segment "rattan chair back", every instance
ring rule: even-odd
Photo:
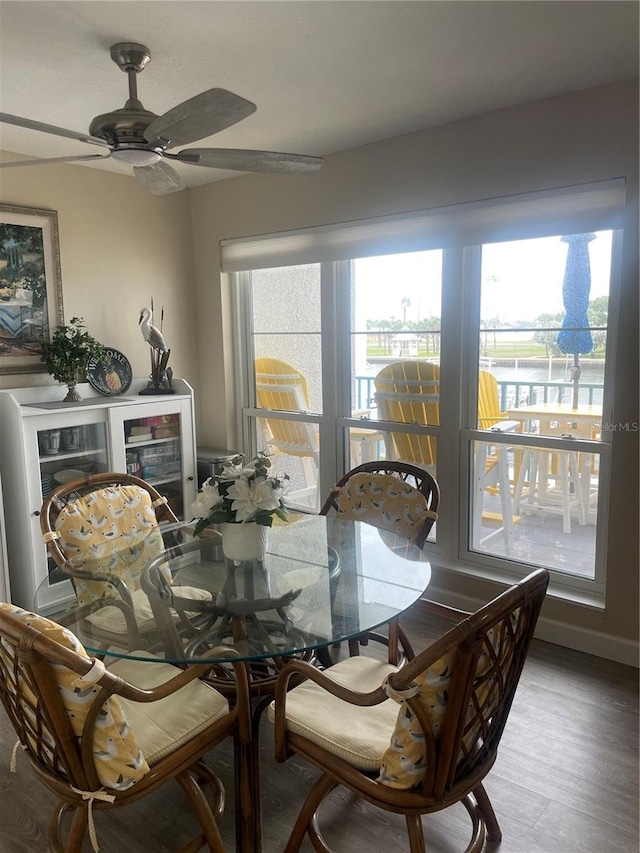
[[[91,548],[69,548],[57,528],[61,513],[68,513],[76,500],[88,500],[93,495],[99,496],[103,503],[112,488],[133,486],[147,494],[155,515],[154,519],[144,519],[149,529],[126,527],[119,517],[120,510],[106,516],[106,523],[111,525],[116,548],[128,549],[133,554],[159,525],[167,544],[175,544],[176,531],[180,526],[177,516],[169,506],[167,498],[148,482],[135,476],[118,472],[105,472],[85,476],[61,485],[45,498],[40,511],[40,526],[49,554],[59,569],[69,577],[77,594],[85,583],[92,584],[96,610],[112,605],[118,609],[117,618],[127,626],[120,629],[88,616],[84,623],[86,635],[106,647],[111,643],[125,643],[128,649],[145,648],[144,632],[135,617],[135,589],[140,586],[136,578],[117,571],[107,571],[92,556]]]
[[[361,464],[347,472],[335,485],[328,496],[321,510],[321,514],[326,515],[333,511],[337,512],[339,508],[338,499],[341,490],[355,474],[370,473],[374,479],[376,475],[386,476],[391,475],[412,486],[425,497],[428,515],[412,540],[419,547],[423,546],[436,520],[440,496],[438,483],[432,475],[423,469],[411,464],[403,462],[378,460]],[[369,515],[367,521],[375,526],[376,521],[374,516]]]
[[[305,674],[320,687],[349,704],[367,710],[392,698],[401,705],[395,732],[390,732],[388,755],[398,751],[403,732],[409,731],[415,742],[425,745],[416,775],[403,787],[396,781],[385,785],[383,766],[378,777],[373,772],[363,772],[343,757],[344,753],[326,747],[319,736],[294,732],[287,724],[287,702],[297,691],[287,695],[289,673],[282,674],[277,685],[275,708],[276,759],[282,761],[295,752],[323,771],[303,806],[285,851],[293,853],[299,849],[307,830],[314,843],[320,836],[315,813],[325,795],[338,785],[344,785],[356,795],[380,808],[406,816],[411,853],[424,853],[425,847],[421,815],[441,810],[460,801],[472,817],[473,836],[464,853],[480,853],[486,839],[496,843],[501,837],[499,825],[482,782],[496,760],[497,752],[530,645],[549,580],[548,571],[539,569],[457,624],[401,668],[386,677],[381,686],[367,693],[349,691],[349,681],[338,674],[332,679],[294,662],[290,674]],[[423,690],[432,683],[435,670],[449,683],[439,696],[438,723],[435,727],[433,709],[425,703]],[[357,663],[347,662],[353,678],[357,671]],[[313,849],[328,850],[322,841]]]

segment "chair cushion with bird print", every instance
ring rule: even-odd
[[[55,523],[56,531],[60,538],[60,546],[67,556],[72,567],[93,574],[111,575],[120,579],[131,592],[136,622],[140,628],[153,624],[153,612],[147,597],[140,586],[140,576],[143,570],[163,552],[164,544],[151,497],[147,491],[135,484],[108,486],[69,502],[60,512]],[[76,596],[80,604],[87,605],[106,597],[118,597],[117,588],[108,582],[75,577],[74,581]],[[125,633],[126,629],[125,617],[119,609],[107,606],[86,617],[98,628]],[[175,594],[198,599],[211,599],[209,591],[189,587],[175,587]]]
[[[387,692],[390,697],[401,704],[391,742],[383,758],[377,781],[395,789],[410,789],[420,784],[425,771],[427,750],[424,733],[417,717],[405,700],[405,695],[395,693],[387,684]],[[417,676],[413,682],[411,692],[421,704],[428,720],[434,743],[437,742],[441,725],[447,705],[448,693],[451,682],[455,652],[450,652],[437,661],[424,672]]]
[[[150,770],[128,723],[121,702],[117,696],[110,696],[103,705],[93,729],[93,754],[97,776],[105,787],[118,790],[125,790],[138,781]],[[73,732],[79,739],[83,734],[83,728],[90,708],[100,689],[94,682],[91,671],[83,677],[59,663],[52,668],[62,701],[68,715]],[[7,611],[11,616],[32,627],[53,641],[83,657],[91,660],[82,644],[70,630],[44,617],[39,616],[11,604],[0,603],[0,609]],[[29,717],[29,704],[37,702],[27,684],[21,684],[21,693],[24,698],[23,712]],[[32,736],[29,726],[24,726],[24,735],[28,747],[36,756],[42,744]],[[97,678],[101,671],[98,661]]]
[[[338,515],[353,520],[363,521],[380,528],[388,530],[410,541],[418,534],[430,512],[424,495],[408,483],[390,474],[360,472],[353,475],[339,490],[336,500]]]
[[[485,723],[492,715],[500,700],[504,686],[504,671],[525,623],[522,612],[518,610],[487,630],[476,659],[473,686],[465,719],[464,732],[460,745],[459,761],[469,763],[481,760],[484,748]],[[387,694],[401,705],[391,743],[383,758],[378,781],[390,787],[409,790],[421,783],[426,767],[428,749],[423,730],[415,713],[406,702],[406,691],[397,694],[387,685]],[[437,743],[446,710],[455,662],[455,650],[444,655],[413,681],[410,692],[422,706],[430,725],[433,743]]]
[[[55,525],[60,544],[72,567],[91,574],[112,575],[124,582],[131,593],[137,626],[142,629],[154,625],[153,613],[149,600],[140,586],[140,575],[147,566],[163,552],[164,544],[151,497],[148,492],[136,485],[119,485],[97,490],[68,503],[58,514]],[[117,587],[107,582],[76,577],[74,583],[78,604],[90,604],[103,598],[118,597]],[[118,608],[106,606],[86,617],[98,628],[125,633],[127,625],[124,616]],[[197,588],[175,586],[174,593],[187,598],[210,599],[212,593]],[[169,574],[166,580],[171,583]]]
[[[54,526],[60,537],[60,545],[74,568],[94,574],[112,575],[121,579],[132,592],[140,588],[140,571],[162,553],[163,542],[150,494],[136,485],[115,485],[98,490],[69,502],[59,513]],[[81,604],[88,604],[115,593],[115,588],[102,581],[76,579],[76,595]]]

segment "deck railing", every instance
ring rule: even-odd
[[[573,384],[569,382],[527,381],[498,381],[500,407],[502,411],[512,408],[544,402],[560,403],[571,401],[573,392]],[[356,398],[353,405],[356,410],[367,410],[375,407],[375,376],[356,376]],[[603,384],[580,383],[579,390],[579,403],[591,405],[602,403]]]

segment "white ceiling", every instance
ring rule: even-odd
[[[93,116],[125,106],[128,79],[110,60],[109,47],[118,41],[138,41],[148,46],[153,59],[138,79],[138,95],[146,108],[160,114],[182,101],[211,87],[227,88],[257,103],[258,112],[236,125],[194,146],[275,150],[320,156],[512,105],[636,76],[638,72],[638,3],[597,0],[443,0],[259,0],[131,0],[116,2],[97,0],[60,0],[0,2],[0,111],[85,133]],[[0,149],[38,157],[97,153],[94,146],[4,124],[0,126]],[[238,173],[178,164],[189,187],[233,176]],[[129,167],[109,160],[84,166],[130,174]]]

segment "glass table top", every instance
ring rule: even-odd
[[[146,649],[128,647],[123,633],[122,648],[112,643],[106,653],[110,656],[140,659],[163,658],[177,664],[210,658],[214,648],[216,661],[259,660],[315,649],[352,638],[385,624],[411,606],[430,584],[431,566],[420,548],[393,534],[364,523],[323,516],[292,516],[290,523],[270,527],[264,559],[239,562],[224,557],[218,538],[187,539],[167,549],[143,571],[135,607],[142,596],[145,622],[138,621]],[[105,647],[94,623],[104,616],[104,610],[89,615],[76,601],[71,581],[56,605],[51,603],[48,580],[37,591],[34,610],[73,629],[90,653],[105,653]]]

